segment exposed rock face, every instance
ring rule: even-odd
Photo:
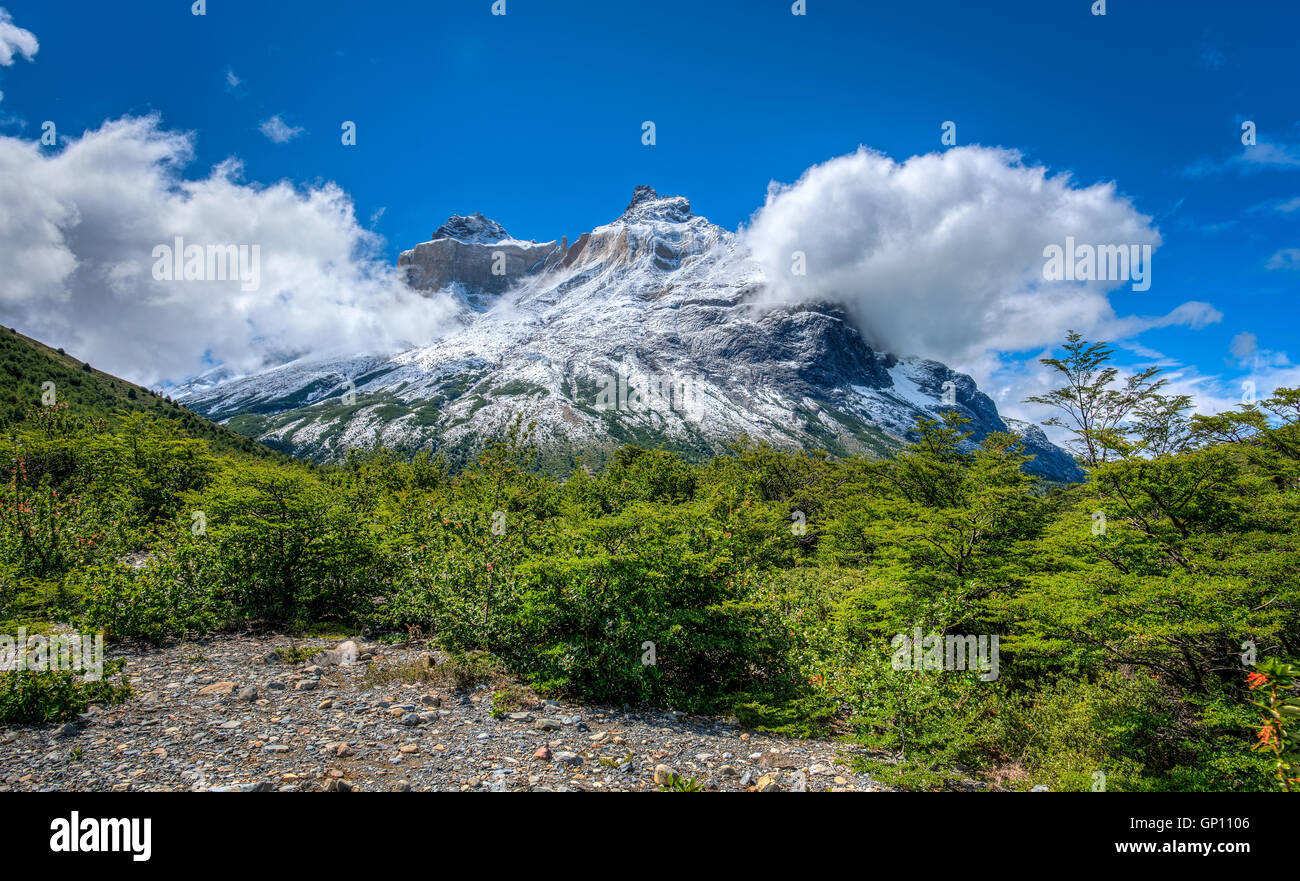
[[[399,255],[398,265],[407,269],[407,282],[416,290],[438,291],[452,284],[458,285],[460,295],[472,309],[487,308],[489,303],[482,295],[500,293],[523,278],[556,263],[563,255],[555,242],[538,243],[513,240],[499,223],[476,213],[467,217],[455,215],[435,231],[433,239]]]
[[[1007,424],[972,379],[934,361],[877,352],[868,344],[843,308],[831,303],[760,310],[754,303],[765,282],[762,269],[737,236],[692,213],[689,200],[638,186],[625,212],[613,222],[582,234],[571,246],[510,240],[501,226],[479,215],[448,220],[434,239],[400,255],[416,288],[448,292],[466,305],[462,326],[424,347],[390,356],[327,361],[302,359],[256,376],[214,384],[195,384],[181,399],[197,412],[222,421],[240,414],[243,429],[283,449],[324,461],[376,442],[401,449],[438,449],[457,464],[519,417],[536,422],[535,441],[558,455],[582,451],[590,464],[622,442],[669,446],[695,459],[712,456],[741,434],[782,447],[816,447],[838,454],[888,454],[906,440],[917,419],[956,409],[970,419],[975,443],[991,431],[1020,430],[1035,471],[1057,480],[1079,479],[1078,467],[1036,427]],[[338,403],[346,382],[354,382],[357,404],[341,412]]]

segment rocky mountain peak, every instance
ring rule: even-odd
[[[647,185],[637,185],[634,190],[632,199],[624,213],[630,212],[638,205],[647,202],[659,200],[659,195],[655,189]]]
[[[452,239],[469,244],[493,244],[511,237],[499,223],[476,212],[468,216],[453,215],[433,233],[433,240],[444,239]]]
[[[686,222],[694,217],[689,200],[682,196],[662,197],[649,185],[637,185],[631,200],[622,217],[630,219],[655,220],[664,220],[672,222]]]

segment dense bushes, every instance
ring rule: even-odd
[[[117,564],[94,567],[80,574],[82,603],[76,618],[89,628],[102,630],[110,639],[124,639],[146,644],[158,644],[171,637],[210,632],[232,623],[235,618],[231,605],[208,577],[209,568],[197,562],[195,553],[161,553],[140,568]]]
[[[501,654],[535,677],[540,686],[580,691],[600,700],[666,702],[689,708],[715,707],[719,697],[767,683],[779,684],[786,671],[786,641],[769,606],[753,600],[749,574],[735,559],[729,533],[688,505],[659,507],[637,502],[619,513],[591,520],[578,531],[562,552],[530,561],[521,568],[524,585],[519,638],[504,648]]]
[[[878,751],[871,769],[886,781],[931,788],[975,773],[1017,788],[1043,783],[1055,789],[1264,789],[1293,772],[1295,741],[1281,708],[1273,749],[1254,749],[1264,709],[1246,681],[1250,660],[1300,656],[1300,394],[1284,391],[1236,414],[1180,421],[1178,401],[1149,401],[1081,447],[1090,479],[1074,487],[1042,487],[1026,475],[1015,436],[994,434],[973,449],[954,415],[918,425],[913,445],[891,460],[831,460],[822,453],[786,453],[742,441],[711,462],[696,467],[665,451],[619,450],[600,474],[580,468],[562,482],[535,471],[527,429],[517,426],[456,475],[425,453],[408,462],[382,450],[327,469],[213,454],[164,423],[136,416],[101,424],[46,407],[0,443],[0,616],[69,620],[141,643],[233,627],[299,628],[324,620],[381,633],[423,634],[463,658],[493,658],[538,690],[593,700],[736,713],[744,722],[790,733],[845,735]],[[999,636],[1001,669],[994,680],[975,671],[899,669],[893,640],[918,628],[925,634]],[[1271,679],[1276,706],[1288,706],[1294,682]]]
[[[114,677],[120,674],[122,661],[106,663],[102,678],[86,680],[75,670],[27,670],[0,673],[0,723],[34,724],[72,721],[92,704],[112,705],[125,701],[132,693],[129,685],[114,681]]]

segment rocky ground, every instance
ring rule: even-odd
[[[707,791],[878,791],[884,787],[847,768],[854,747],[833,742],[785,739],[747,731],[725,720],[663,711],[637,712],[538,700],[516,688],[513,712],[493,714],[493,696],[502,683],[458,689],[443,681],[376,683],[375,670],[436,666],[442,659],[422,652],[420,647],[299,640],[292,645],[335,649],[293,664],[274,650],[291,644],[287,637],[224,637],[177,645],[144,654],[108,652],[127,659],[126,673],[136,693],[124,705],[91,709],[78,722],[64,725],[0,727],[0,791],[81,790],[194,791],[651,791],[673,778],[696,782]]]

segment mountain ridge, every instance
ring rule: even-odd
[[[835,455],[887,455],[905,443],[917,419],[955,409],[971,420],[972,443],[1010,427],[970,377],[929,359],[896,356],[872,349],[845,309],[834,302],[758,308],[765,275],[739,236],[693,213],[689,200],[641,185],[620,217],[580,235],[573,243],[520,241],[484,215],[452,216],[431,239],[401,253],[398,262],[410,287],[428,296],[448,293],[460,308],[455,327],[438,339],[392,355],[298,360],[252,376],[220,382],[197,380],[177,390],[194,409],[274,447],[318,461],[336,461],[349,449],[380,444],[406,450],[436,450],[462,461],[519,416],[536,424],[539,447],[570,459],[627,443],[673,448],[694,459],[715,455],[740,436],[786,448],[822,448]],[[1038,429],[1024,431],[1026,450],[1037,456],[1030,469],[1054,480],[1075,480],[1082,476],[1074,462]],[[688,413],[666,388],[690,404]]]

